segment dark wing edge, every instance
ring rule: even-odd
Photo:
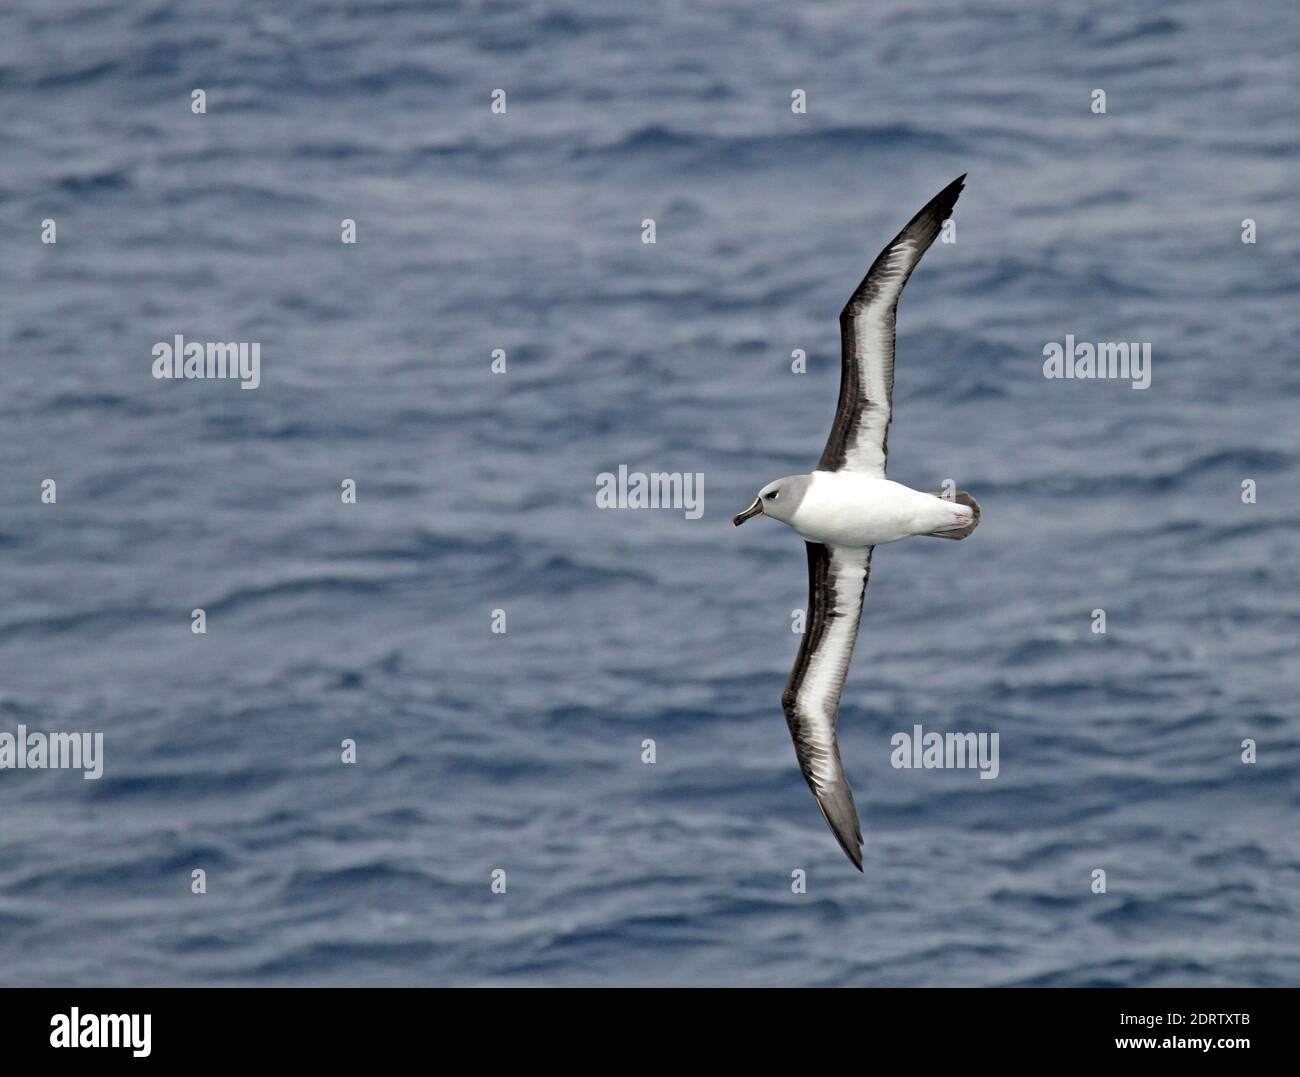
[[[873,548],[830,547],[810,541],[807,545],[809,576],[809,600],[804,635],[781,701],[800,767],[821,811],[844,852],[859,871],[863,870],[861,825],[852,792],[843,767],[836,735],[838,705],[854,648]]]
[[[964,173],[928,202],[880,253],[840,314],[842,368],[840,392],[833,426],[817,469],[863,471],[884,477],[888,430],[892,416],[896,313],[899,298],[908,278],[949,217],[964,186]]]

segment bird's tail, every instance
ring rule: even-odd
[[[955,495],[947,496],[943,492],[934,495],[967,507],[971,509],[973,514],[969,523],[963,527],[955,529],[929,532],[931,536],[957,540],[964,539],[974,531],[980,522],[980,506],[967,491],[958,491]]]

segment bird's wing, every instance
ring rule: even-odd
[[[964,174],[933,198],[880,253],[840,315],[842,351],[841,385],[835,420],[817,470],[859,472],[884,478],[888,428],[891,420],[895,354],[896,306],[907,279],[952,212],[963,186]]]
[[[847,856],[862,871],[862,835],[854,799],[842,765],[836,734],[838,705],[856,639],[873,547],[853,548],[807,543],[810,594],[803,638],[782,702],[799,764],[825,818]]]

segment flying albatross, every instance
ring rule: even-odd
[[[732,519],[734,527],[761,513],[787,523],[806,540],[810,594],[803,639],[781,700],[801,770],[839,844],[860,872],[863,867],[861,826],[836,739],[837,708],[854,648],[874,546],[920,534],[961,540],[973,532],[981,518],[978,503],[964,490],[948,498],[914,490],[885,478],[886,442],[892,415],[896,310],[904,284],[952,211],[964,184],[964,174],[933,198],[880,253],[840,314],[842,361],[840,395],[831,433],[816,469],[810,474],[786,477],[765,485],[749,507]]]

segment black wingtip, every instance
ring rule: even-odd
[[[965,172],[930,199],[886,248],[877,259],[877,264],[900,239],[910,236],[919,243],[920,248],[913,265],[937,237],[944,221],[950,218],[960,195],[964,189]]]
[[[927,209],[933,207],[945,216],[951,211],[964,188],[967,174],[963,173],[949,184],[932,199]]]
[[[848,842],[840,836],[840,832],[836,831],[835,837],[840,843],[840,848],[844,850],[844,855],[849,857],[849,862],[863,874],[867,873],[862,868],[862,849],[861,845],[856,845],[852,842]]]
[[[859,819],[851,792],[847,785],[842,785],[831,794],[816,795],[816,799],[819,809],[841,848],[859,872],[863,872],[862,839]]]

